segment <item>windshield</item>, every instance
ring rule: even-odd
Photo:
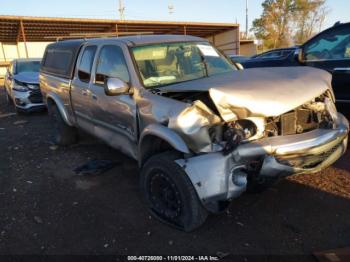
[[[18,73],[29,72],[39,72],[40,68],[40,61],[25,61],[27,62],[22,61],[21,62],[17,62],[16,67],[16,71],[18,75]]]
[[[138,67],[144,86],[147,88],[157,87],[187,81],[193,80],[218,74],[234,71],[237,69],[222,55],[214,48],[206,42],[182,42],[180,43],[171,43],[151,45],[142,46],[133,48],[132,51]]]

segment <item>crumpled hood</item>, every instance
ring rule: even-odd
[[[180,92],[209,91],[211,97],[221,115],[225,121],[230,121],[233,116],[232,111],[239,115],[249,114],[250,115],[270,117],[281,115],[294,109],[308,102],[321,95],[329,89],[331,89],[331,76],[328,72],[318,69],[307,67],[285,67],[283,68],[262,68],[242,70],[218,75],[193,81],[168,86],[161,88],[161,91],[168,92]]]
[[[19,73],[14,76],[14,79],[20,82],[26,83],[29,84],[39,84],[39,72],[21,72],[23,73]]]

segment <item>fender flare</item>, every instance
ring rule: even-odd
[[[151,124],[144,129],[140,137],[138,150],[139,154],[139,163],[141,166],[143,159],[143,157],[145,150],[143,147],[145,140],[148,136],[153,136],[165,141],[166,142],[176,150],[183,153],[187,154],[191,153],[188,147],[184,141],[177,133],[170,129],[166,127],[159,124]]]
[[[64,104],[60,97],[56,94],[51,92],[46,96],[47,104],[48,109],[50,105],[49,106],[48,100],[52,100],[58,108],[59,111],[62,117],[66,124],[70,126],[74,126],[73,122],[71,121],[67,111],[65,108]]]

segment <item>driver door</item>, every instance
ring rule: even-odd
[[[341,112],[350,111],[350,105],[350,24],[344,24],[329,29],[322,33],[305,44],[303,48],[304,53],[305,65],[315,67],[326,70],[332,74],[333,76],[332,84],[337,102],[337,106]]]
[[[102,45],[99,49],[97,60],[94,70],[95,76],[91,88],[91,97],[92,119],[94,123],[94,134],[113,147],[132,157],[136,156],[137,133],[136,116],[136,104],[131,94],[123,94],[115,96],[110,96],[105,93],[104,87],[108,78],[117,78],[129,84],[131,83],[128,68],[122,47],[116,44],[110,44],[106,45]]]

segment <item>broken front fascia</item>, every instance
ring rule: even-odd
[[[231,154],[224,155],[220,152],[204,154],[184,159],[177,160],[176,163],[183,168],[192,182],[204,206],[210,210],[216,212],[214,203],[231,199],[237,197],[245,191],[248,183],[249,163],[259,160],[262,164],[260,170],[255,170],[256,174],[263,177],[282,177],[297,174],[308,174],[318,172],[330,166],[344,154],[347,148],[349,124],[344,115],[338,114],[334,129],[317,129],[307,133],[288,136],[274,137],[261,139],[253,142],[239,145]],[[312,157],[312,159],[308,164],[303,160]]]
[[[273,115],[272,112],[264,117],[253,114],[243,108],[238,108],[234,106],[233,98],[215,90],[210,90],[210,96],[215,104],[221,118],[205,105],[202,101],[198,100],[194,102],[177,115],[170,118],[168,127],[176,131],[184,140],[190,149],[196,153],[206,153],[222,151],[226,146],[227,142],[233,139],[227,137],[225,131],[225,124],[237,123],[242,120],[251,123],[255,128],[252,135],[245,133],[246,130],[250,131],[248,127],[244,125],[240,127],[238,125],[237,130],[243,131],[243,133],[238,133],[241,140],[237,142],[237,145],[243,142],[251,142],[265,137],[266,121],[266,117]],[[317,113],[327,111],[334,123],[337,119],[338,115],[331,95],[330,90],[322,95],[300,106],[300,108],[305,108]],[[323,103],[315,101],[321,98],[325,96]],[[231,126],[230,130],[236,129],[236,126]],[[252,104],[249,108],[253,108]]]
[[[206,153],[216,151],[220,151],[224,148],[218,144],[217,145],[213,144],[212,139],[210,136],[209,131],[210,128],[221,123],[221,119],[210,110],[203,102],[199,101],[195,101],[192,105],[184,110],[177,116],[170,119],[168,127],[176,131],[185,141],[189,148],[193,150],[196,153]]]
[[[223,142],[223,130],[224,122],[228,123],[232,121],[238,120],[238,117],[231,118],[230,116],[236,116],[235,113],[228,109],[227,113],[219,112],[224,121],[218,116],[201,101],[197,100],[193,104],[186,108],[178,115],[170,118],[168,126],[171,129],[177,132],[183,139],[191,150],[196,153],[203,153],[218,152],[223,150],[227,142]],[[265,118],[261,117],[248,117],[244,119],[251,122],[257,127],[256,134],[247,139],[246,140],[243,136],[241,141],[244,142],[255,140],[264,136],[265,124]]]
[[[226,114],[221,114],[224,121],[218,116],[201,101],[197,100],[191,105],[183,110],[180,114],[175,117],[171,117],[169,121],[168,127],[178,133],[183,139],[191,150],[196,153],[202,153],[219,152],[223,150],[227,142],[223,142],[223,130],[224,122],[228,123],[230,122],[227,116],[235,114],[231,111]],[[242,142],[252,141],[260,138],[264,136],[265,126],[265,118],[261,117],[248,117],[244,119],[251,122],[257,127],[256,134],[248,139],[242,138]],[[234,122],[239,118],[235,118]]]

